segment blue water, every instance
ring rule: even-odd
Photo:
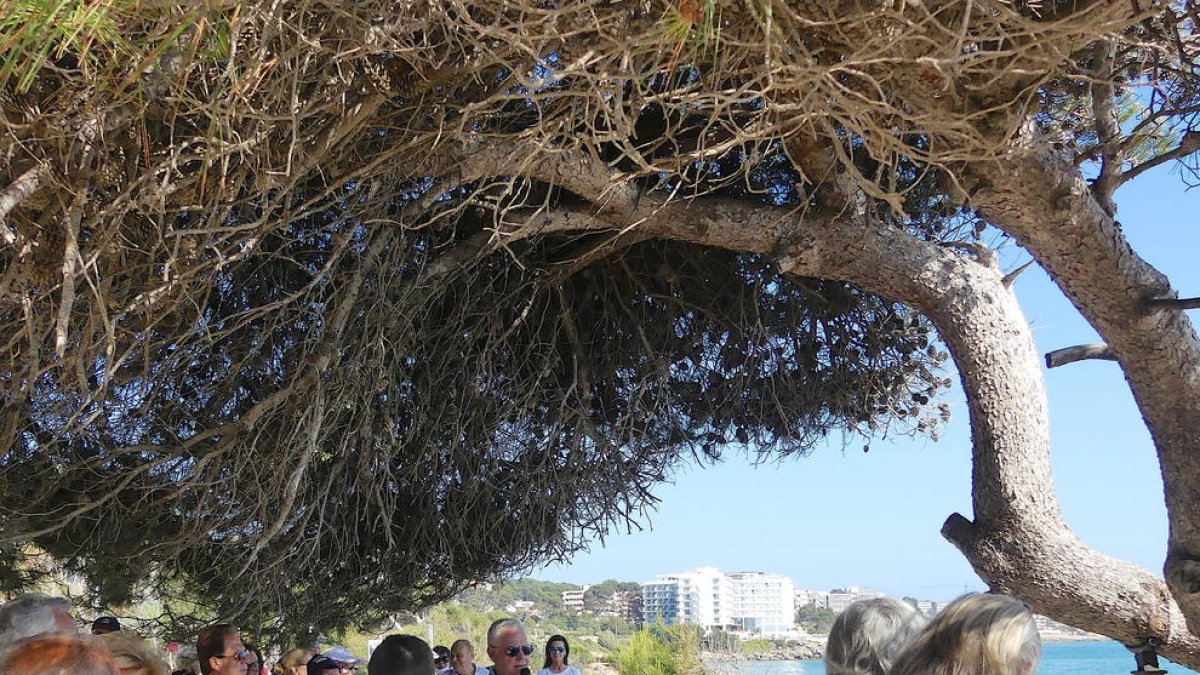
[[[1134,657],[1120,644],[1113,642],[1074,642],[1070,643],[1050,643],[1043,645],[1042,657],[1036,673],[1040,675],[1125,675],[1134,669]],[[736,668],[731,670],[743,675],[824,675],[825,671],[821,661],[766,661],[756,662],[748,661],[736,664]],[[1192,670],[1160,659],[1160,666],[1168,670],[1171,675],[1200,675]]]

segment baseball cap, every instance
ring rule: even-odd
[[[308,675],[322,675],[323,671],[332,668],[340,668],[341,663],[323,654],[319,654],[314,656],[307,662],[306,666]]]
[[[434,656],[435,660],[444,659],[449,659],[451,656],[451,652],[447,647],[440,645],[433,647]]]
[[[340,664],[348,664],[357,665],[365,662],[364,660],[350,653],[348,649],[343,646],[335,645],[321,653],[325,657]]]

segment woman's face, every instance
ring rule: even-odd
[[[451,654],[450,665],[458,675],[472,675],[474,671],[473,660],[474,655],[472,648],[461,646],[452,650]]]
[[[550,642],[549,649],[549,653],[552,664],[558,665],[562,664],[566,656],[566,646],[564,642],[558,641]]]

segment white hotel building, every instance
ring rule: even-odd
[[[726,574],[715,568],[703,567],[688,572],[662,575],[643,584],[643,616],[646,623],[661,621],[665,624],[684,623],[696,624],[707,630],[715,628],[764,636],[785,634],[792,630],[794,622],[794,586],[792,580],[781,575],[746,572]]]

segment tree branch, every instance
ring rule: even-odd
[[[1053,368],[1082,360],[1094,359],[1116,361],[1116,356],[1106,344],[1088,344],[1069,347],[1049,352],[1045,356],[1046,368]]]
[[[1111,81],[1116,48],[1115,42],[1111,40],[1101,40],[1094,45],[1093,49],[1096,66],[1091,92],[1094,119],[1098,138],[1097,148],[1101,162],[1100,172],[1091,186],[1097,200],[1109,215],[1115,214],[1116,208],[1112,198],[1113,193],[1120,184],[1120,171],[1122,159],[1120,128],[1114,106],[1115,89]]]
[[[1200,150],[1200,131],[1189,131],[1184,136],[1179,146],[1133,167],[1121,174],[1116,184],[1117,187],[1137,177],[1146,171],[1173,160],[1180,159]]]
[[[1187,310],[1200,308],[1200,297],[1178,299],[1176,298],[1154,298],[1144,301],[1148,310]]]
[[[46,169],[46,165],[39,163],[23,173],[0,192],[0,236],[7,244],[16,248],[21,246],[24,242],[23,237],[11,230],[7,222],[7,216],[11,211],[39,187],[41,178]]]

